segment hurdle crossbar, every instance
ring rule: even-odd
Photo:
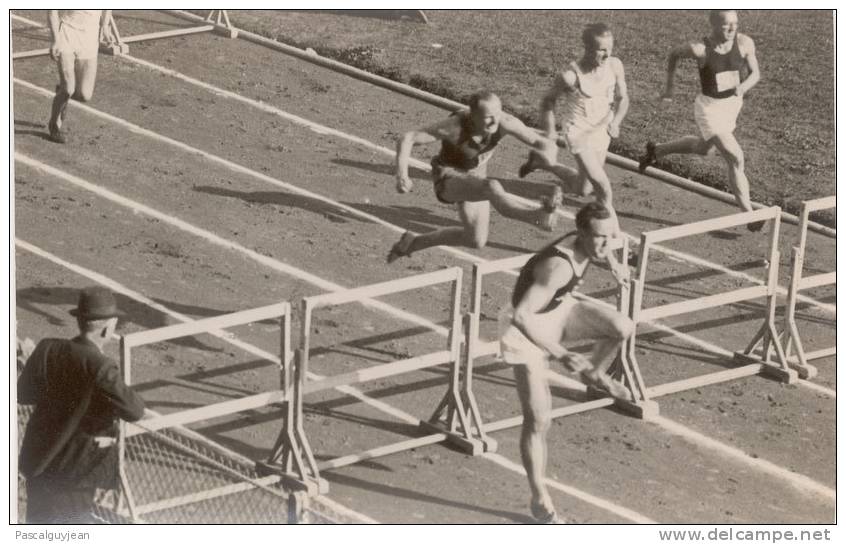
[[[830,285],[836,285],[836,271],[819,273],[814,275],[804,276],[804,263],[809,225],[809,216],[811,212],[823,209],[830,209],[836,207],[836,197],[832,196],[803,202],[800,215],[798,244],[791,249],[791,273],[784,322],[784,326],[786,341],[785,350],[789,363],[799,374],[803,379],[810,379],[817,375],[817,369],[807,361],[836,355],[836,347],[822,349],[810,352],[805,351],[796,321],[796,305],[799,291]]]
[[[641,235],[641,251],[638,264],[637,277],[632,282],[630,317],[637,324],[692,312],[765,297],[767,301],[763,324],[754,337],[753,344],[760,338],[766,345],[760,360],[751,356],[751,345],[742,352],[735,353],[734,360],[745,364],[741,366],[646,388],[643,393],[648,398],[665,395],[763,373],[775,376],[789,382],[795,380],[797,374],[789,369],[786,355],[778,344],[775,329],[775,316],[779,258],[778,243],[781,215],[781,211],[777,206],[646,232]],[[769,243],[767,282],[763,285],[741,288],[725,292],[647,308],[643,308],[650,248],[657,243],[706,233],[760,221],[772,221]],[[637,335],[636,331],[629,341],[627,354],[636,373],[640,374],[635,349]],[[774,349],[777,356],[776,362],[770,361]]]
[[[211,10],[204,20],[207,24],[191,27],[166,30],[146,33],[122,37],[114,20],[114,13],[107,23],[110,31],[116,40],[111,44],[101,44],[99,52],[113,55],[126,54],[130,51],[127,44],[131,43],[211,32],[233,38],[237,37],[238,31],[231,23],[225,10]],[[40,48],[35,50],[13,53],[12,60],[18,60],[50,55],[50,48]],[[159,10],[170,15],[185,19],[185,13],[178,10]]]
[[[225,338],[229,336],[225,329],[268,319],[280,319],[280,356],[278,360],[282,377],[282,385],[280,389],[164,415],[156,414],[137,423],[121,422],[118,441],[118,462],[120,481],[127,498],[129,516],[139,522],[142,514],[160,510],[171,506],[188,504],[253,488],[250,483],[232,485],[159,501],[155,504],[137,505],[126,466],[126,439],[171,428],[181,433],[187,424],[281,403],[283,407],[291,401],[291,391],[285,389],[285,376],[290,372],[291,360],[290,338],[291,308],[287,301],[262,307],[123,335],[120,339],[121,365],[124,379],[127,384],[132,384],[132,352],[133,348],[206,333]]]
[[[437,442],[449,441],[472,453],[481,452],[481,446],[469,430],[470,426],[459,393],[460,361],[460,349],[462,334],[462,323],[460,309],[462,272],[460,268],[455,267],[433,272],[365,286],[307,297],[301,303],[302,329],[300,346],[295,357],[294,401],[289,405],[290,419],[295,422],[296,443],[308,468],[309,477],[322,482],[320,470],[335,468]],[[446,349],[413,357],[392,361],[376,366],[315,380],[307,381],[313,318],[316,309],[341,305],[444,284],[450,285],[449,306],[451,321]],[[317,463],[302,426],[302,408],[305,395],[336,387],[360,383],[444,364],[450,364],[450,383],[447,391],[430,420],[419,422],[426,435]],[[289,471],[286,460],[291,454],[291,444],[277,443],[264,466],[283,475]],[[325,484],[315,491],[324,492]],[[288,474],[292,479],[298,475]]]

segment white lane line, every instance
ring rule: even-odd
[[[293,193],[309,197],[345,211],[350,214],[383,226],[397,232],[405,230],[378,217],[318,194],[261,173],[218,156],[157,133],[83,104],[72,102],[72,104],[97,117],[105,119],[140,135],[166,143],[190,153],[200,155],[205,159],[223,166],[231,170],[282,188]],[[647,324],[658,330],[675,336],[689,343],[700,347],[715,354],[731,357],[731,353],[720,347],[656,322]],[[455,255],[470,262],[487,262],[485,259],[453,247],[439,245],[439,249]],[[28,82],[15,78],[15,83],[47,97],[52,96],[51,92]],[[611,304],[585,296],[584,297],[600,304],[613,308]],[[827,390],[829,396],[836,396],[832,390]],[[510,271],[511,275],[517,275]]]
[[[819,495],[831,501],[836,501],[836,491],[806,476],[793,472],[761,458],[754,458],[741,450],[716,441],[676,422],[659,416],[649,420],[667,431],[690,441],[697,445],[714,450],[725,456],[750,466],[755,469],[787,481],[798,489]]]
[[[65,260],[19,238],[15,238],[15,245],[35,255],[67,269],[81,276],[107,287],[113,291],[182,322],[190,322],[195,321],[187,316],[171,309],[103,275]],[[221,339],[230,344],[262,359],[270,361],[278,365],[281,364],[279,357],[253,345],[240,340],[233,334],[225,331],[215,330],[209,330],[208,333]],[[343,513],[358,519],[363,523],[375,523],[372,519],[365,515],[343,507]],[[360,392],[349,387],[335,388],[346,393],[350,390],[354,391],[361,399],[374,400],[366,397]],[[324,379],[323,377],[309,372],[309,377],[316,380]],[[327,502],[327,506],[340,506]]]
[[[228,248],[244,252],[248,255],[254,254],[262,258],[262,262],[267,261],[278,264],[282,264],[275,260],[255,253],[234,242],[223,239],[209,232],[135,202],[69,174],[24,156],[16,152],[16,159],[74,184],[120,204],[155,217],[162,221],[176,226],[203,238]],[[727,447],[715,440],[702,437],[716,445],[713,449],[719,451]],[[397,310],[385,305],[390,314]],[[425,322],[425,319],[416,316],[417,319]],[[320,282],[331,283],[324,280]],[[287,268],[292,268],[285,264]]]
[[[217,95],[244,103],[292,122],[322,135],[329,135],[350,141],[391,157],[395,157],[395,151],[364,139],[320,124],[285,111],[270,105],[215,86],[176,71],[130,55],[121,55],[121,58],[202,88]],[[653,245],[652,248],[686,261],[729,275],[737,277],[758,285],[764,285],[764,281],[747,273],[736,271],[708,260],[660,245]],[[798,299],[832,313],[836,313],[836,305],[823,303],[800,293]],[[412,158],[414,166],[427,171],[431,169],[430,165]],[[559,208],[559,213],[570,220],[576,218],[572,213]],[[625,233],[633,243],[638,244],[640,240],[635,236]],[[778,292],[785,295],[788,291],[779,285]],[[530,200],[515,196],[526,203]]]
[[[188,322],[193,320],[101,274],[72,263],[20,239],[15,238],[16,245],[36,255],[107,287],[111,290],[183,322]],[[549,485],[581,500],[635,522],[644,523],[655,523],[655,522],[635,512],[551,479],[546,479]],[[347,392],[352,389],[361,401],[381,410],[386,406],[390,409],[390,414],[405,422],[417,426],[420,420],[401,410],[389,406],[349,386],[337,389]],[[208,332],[250,353],[279,364],[279,358],[252,345],[238,340],[232,334],[210,331]],[[506,469],[525,475],[525,471],[518,465],[501,456],[487,457]],[[309,377],[323,378],[310,373]]]
[[[20,153],[15,151],[15,160],[68,182],[129,209],[136,213],[142,213],[221,247],[241,253],[265,266],[330,292],[347,289],[345,287],[275,259],[258,253],[237,243],[223,238],[211,232],[137,202]],[[413,313],[402,310],[378,301],[362,300],[362,304],[446,335],[447,329]]]
[[[619,516],[639,524],[657,524],[658,522],[629,509],[622,508],[610,502],[590,494],[584,492],[574,487],[562,484],[554,480],[545,479],[545,483],[551,487],[597,507],[609,510],[613,508]],[[525,475],[525,469],[520,465],[497,453],[483,453],[484,457],[502,466]]]

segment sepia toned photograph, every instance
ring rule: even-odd
[[[836,521],[836,12],[831,10],[480,9],[76,10],[10,9],[10,332],[17,359],[10,367],[10,522],[26,540],[26,524],[83,530],[89,525],[566,525],[587,528],[652,526],[643,542],[828,540]]]

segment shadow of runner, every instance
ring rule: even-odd
[[[527,515],[522,515],[515,512],[495,509],[435,496],[416,491],[378,483],[331,471],[323,471],[320,475],[332,483],[358,488],[393,497],[445,506],[461,510],[486,514],[510,520],[517,523],[531,523],[534,521]]]
[[[366,222],[343,210],[339,209],[320,200],[295,194],[278,191],[241,191],[209,186],[194,186],[193,191],[200,193],[231,198],[236,198],[246,202],[290,208],[296,208],[323,216],[334,223],[345,223],[351,221]]]

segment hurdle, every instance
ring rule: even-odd
[[[321,482],[320,486],[308,486],[309,493],[325,493],[328,489],[320,475],[321,470],[339,468],[367,460],[427,445],[446,441],[466,452],[475,455],[485,451],[483,442],[472,433],[472,418],[462,399],[460,385],[460,347],[462,339],[461,297],[462,271],[458,266],[433,272],[347,290],[333,292],[304,298],[301,303],[301,341],[294,358],[295,380],[293,401],[288,404],[288,420],[292,422],[297,433],[289,440],[279,440],[264,465],[265,471],[289,475],[291,479],[302,478],[304,488],[308,481]],[[443,284],[450,284],[449,308],[451,323],[445,349],[438,351],[327,377],[319,380],[307,381],[314,310],[336,306]],[[303,400],[306,395],[332,388],[356,384],[445,364],[450,364],[450,380],[448,389],[430,417],[420,422],[420,429],[424,435],[317,463],[303,428]],[[294,474],[290,472],[291,456],[302,455],[309,470],[307,474]]]
[[[811,212],[818,210],[836,208],[836,196],[831,196],[802,202],[801,208],[798,241],[798,245],[791,248],[791,273],[784,319],[784,327],[783,334],[786,338],[785,348],[788,364],[797,371],[800,377],[804,379],[811,379],[817,375],[817,369],[807,361],[836,355],[836,347],[825,348],[810,352],[805,352],[795,318],[796,304],[799,291],[829,285],[836,285],[836,271],[825,272],[809,276],[803,275],[805,253],[809,224],[809,216]]]
[[[230,450],[184,427],[189,424],[268,406],[282,404],[283,411],[292,398],[292,354],[290,341],[291,307],[287,301],[258,308],[124,335],[120,339],[120,363],[125,382],[132,384],[132,349],[144,346],[205,333],[224,338],[231,336],[224,329],[269,319],[279,320],[280,331],[278,367],[280,371],[281,383],[278,389],[165,415],[154,414],[136,423],[121,422],[118,438],[118,471],[121,491],[125,500],[125,512],[118,512],[134,522],[143,522],[143,516],[169,509],[184,507],[205,501],[219,500],[224,497],[258,489],[278,500],[285,497],[272,487],[277,484],[288,490],[299,490],[299,480],[288,481],[285,475],[260,476],[243,475],[244,472],[257,472],[255,465],[248,460],[233,459]],[[225,458],[226,462],[214,461],[207,455],[205,464],[212,466],[217,473],[203,476],[213,485],[200,491],[161,498],[162,485],[151,485],[156,489],[142,491],[129,476],[132,472],[139,478],[142,468],[163,465],[168,471],[167,476],[174,478],[173,486],[177,487],[179,475],[185,480],[185,474],[174,468],[173,454],[158,453],[165,448],[188,449],[179,444],[187,439],[218,457]],[[143,494],[155,498],[142,504],[138,497]],[[131,461],[127,453],[131,442],[134,453]],[[300,463],[293,468],[305,473],[305,467]]]
[[[627,341],[626,354],[636,373],[636,392],[639,399],[643,400],[758,374],[763,374],[792,384],[797,378],[797,373],[788,367],[785,353],[776,341],[775,318],[777,298],[779,254],[778,245],[781,215],[780,207],[772,207],[646,232],[641,235],[641,251],[638,263],[637,278],[632,280],[630,311],[630,318],[638,325],[646,322],[758,298],[767,297],[767,306],[764,322],[745,351],[734,352],[733,361],[744,365],[738,367],[647,388],[642,379],[635,351],[637,332]],[[687,300],[647,308],[643,308],[643,303],[650,248],[658,243],[743,225],[760,221],[771,221],[769,246],[767,283]],[[751,353],[753,347],[761,339],[766,347],[761,358],[754,357]],[[773,348],[777,353],[777,361],[771,361]]]
[[[232,25],[226,10],[216,9],[210,11],[204,19],[204,24],[198,26],[146,33],[126,37],[122,37],[114,20],[113,13],[107,22],[108,30],[114,38],[114,42],[110,44],[100,44],[100,53],[111,55],[129,54],[129,43],[211,32],[230,38],[237,38],[238,30]],[[12,60],[17,60],[50,55],[50,48],[41,48],[35,50],[13,53]],[[184,19],[184,15],[177,10],[159,10]]]
[[[482,298],[485,276],[502,272],[511,272],[524,266],[534,254],[527,254],[494,261],[483,262],[474,264],[471,286],[470,306],[465,318],[467,334],[464,349],[465,367],[463,389],[464,394],[472,408],[471,412],[476,418],[479,413],[472,390],[472,384],[475,360],[481,357],[500,354],[499,339],[485,341],[480,335],[480,325],[482,310]],[[650,402],[628,402],[612,398],[592,388],[587,388],[588,400],[571,405],[554,408],[549,415],[553,419],[597,409],[615,406],[626,412],[645,417],[653,410]],[[522,415],[483,424],[480,420],[475,423],[482,431],[482,439],[496,447],[496,442],[485,434],[522,425]],[[611,369],[617,374],[623,374],[630,385],[634,379],[633,371],[621,352]],[[628,288],[624,285],[620,285],[617,310],[625,314],[628,312]],[[622,263],[627,262],[629,249],[627,236],[614,240],[612,250],[622,250]],[[575,297],[582,299],[588,298],[581,293],[574,292]],[[574,380],[564,379],[569,384],[582,384]]]

